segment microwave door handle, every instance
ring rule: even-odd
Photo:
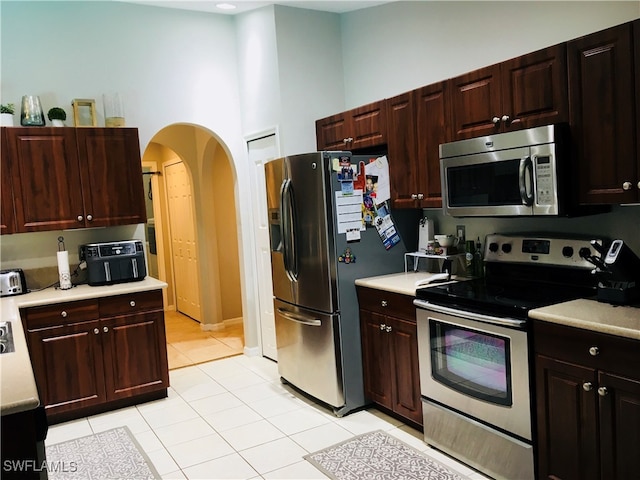
[[[525,157],[520,160],[519,171],[519,186],[521,199],[524,205],[528,206],[532,206],[534,201],[533,186],[533,163],[530,157]],[[527,170],[529,173],[529,182],[527,182]]]

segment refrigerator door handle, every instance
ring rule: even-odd
[[[294,201],[293,192],[290,179],[285,179],[281,188],[281,214],[284,240],[283,247],[284,266],[288,277],[293,282],[297,281],[298,273],[297,269],[296,246],[295,230],[294,207]]]
[[[281,308],[276,309],[280,315],[289,320],[306,325],[320,327],[322,324],[320,319],[304,315],[291,312]]]

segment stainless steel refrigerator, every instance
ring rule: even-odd
[[[354,281],[359,278],[403,271],[406,248],[402,240],[387,251],[375,227],[370,227],[361,232],[359,240],[347,242],[346,235],[338,232],[336,221],[336,191],[342,191],[335,166],[348,156],[355,170],[360,160],[368,161],[370,157],[352,156],[350,152],[314,152],[273,160],[265,165],[270,233],[274,304],[279,373],[282,380],[331,407],[337,416],[342,416],[367,404],[364,394],[358,306]],[[340,262],[348,247],[355,261]]]

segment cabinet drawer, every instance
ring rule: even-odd
[[[554,358],[589,367],[630,376],[638,379],[638,364],[640,356],[640,341],[567,326],[540,321],[534,321],[534,347],[536,352]]]
[[[98,300],[85,300],[75,302],[62,303],[37,307],[30,307],[22,310],[21,313],[26,328],[31,331],[39,329],[72,324],[99,319]]]
[[[104,297],[99,300],[99,309],[101,317],[107,317],[128,314],[134,314],[140,312],[155,310],[163,310],[163,305],[162,292],[159,290],[144,292],[138,292],[110,297]]]
[[[416,323],[416,308],[413,304],[414,297],[387,291],[358,286],[357,291],[358,299],[360,308],[370,311],[403,319],[412,322]]]

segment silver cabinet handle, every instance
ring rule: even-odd
[[[66,311],[62,311],[61,314],[62,317],[65,318],[69,315],[67,313]]]
[[[130,302],[130,306],[133,307],[135,307],[136,306],[136,302],[132,300]]]
[[[599,387],[598,390],[597,389],[599,395],[603,397],[607,396],[609,393],[607,387]]]
[[[383,307],[387,307],[388,306],[388,302],[386,300],[382,300],[381,302],[381,306]]]
[[[92,215],[90,214],[88,214],[86,218],[87,218],[88,221],[92,221],[93,219]]]
[[[640,189],[640,180],[637,185],[638,189]]]
[[[424,198],[424,194],[420,193],[419,193],[417,197],[418,197],[419,200],[422,200]]]
[[[591,391],[593,388],[593,386],[591,382],[584,382],[582,386],[583,390],[587,392]]]
[[[415,200],[419,197],[418,196],[417,194],[411,194],[411,199]]]
[[[94,334],[98,334],[99,333],[99,329],[98,328],[94,328],[94,331],[93,329]]]
[[[77,218],[78,221],[81,222],[83,221],[83,217],[82,215],[78,215]]]
[[[505,122],[505,123],[509,121],[510,119],[511,118],[507,115],[503,115],[501,119],[501,121]]]
[[[599,355],[600,352],[599,347],[595,346],[593,346],[589,348],[589,353],[591,356],[595,356]]]
[[[627,182],[629,181],[625,182],[624,181],[622,188],[626,191],[631,190],[632,186],[631,182]]]
[[[379,328],[382,332],[383,331],[386,329],[386,325],[384,324],[380,324]]]
[[[386,326],[385,329],[386,332],[388,333],[392,331],[392,327],[390,326]]]
[[[497,125],[500,121],[500,118],[496,116],[495,116],[492,118],[492,122]]]
[[[103,328],[103,332],[106,333],[109,331],[108,327],[104,326]]]

